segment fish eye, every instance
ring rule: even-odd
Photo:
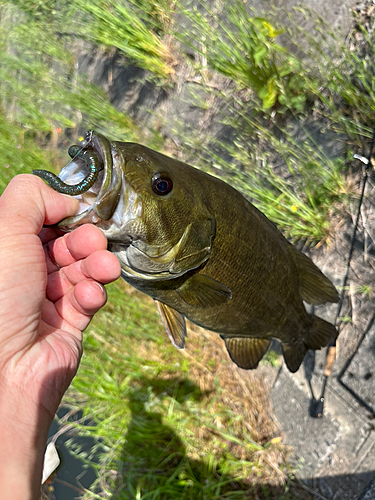
[[[155,174],[152,179],[152,188],[155,194],[160,195],[158,196],[163,196],[167,195],[171,191],[173,187],[173,183],[171,179],[165,175]]]

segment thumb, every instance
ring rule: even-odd
[[[64,218],[75,214],[78,209],[79,205],[78,201],[72,197],[58,193],[49,187],[39,178],[33,175],[27,174],[22,174],[13,178],[8,185],[0,199],[0,219],[3,226],[4,222],[6,227],[12,227],[12,231],[17,232],[38,234],[44,224],[55,224]]]

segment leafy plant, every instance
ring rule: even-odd
[[[23,173],[30,173],[32,169],[51,169],[51,163],[56,166],[56,153],[48,152],[37,146],[34,137],[30,137],[26,134],[24,129],[13,124],[11,124],[0,112],[0,192],[2,192],[11,179],[16,175]]]
[[[208,67],[217,71],[233,80],[241,87],[249,88],[256,92],[262,103],[263,109],[273,108],[277,104],[298,111],[303,111],[306,99],[306,88],[300,61],[284,47],[276,43],[276,38],[284,32],[265,18],[252,16],[244,3],[238,1],[229,3],[215,2],[215,10],[209,9],[205,3],[194,4],[188,8],[182,8],[182,13],[190,20],[192,27],[189,34],[176,32],[176,37],[189,44],[192,49],[201,55]]]
[[[375,119],[375,93],[373,71],[375,61],[374,34],[372,30],[365,26],[365,20],[356,16],[353,22],[353,27],[345,42],[342,41],[343,35],[331,26],[320,16],[315,12],[303,7],[298,7],[289,17],[289,26],[288,33],[291,40],[297,45],[300,52],[304,53],[306,62],[305,70],[309,76],[305,81],[315,101],[315,112],[324,118],[325,126],[339,134],[345,134],[356,147],[364,147],[363,141],[371,138],[373,126]],[[305,30],[297,20],[296,13],[313,23],[313,29]]]

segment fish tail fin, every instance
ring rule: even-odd
[[[293,256],[297,268],[299,285],[300,289],[300,294],[303,300],[310,304],[323,304],[329,302],[338,302],[339,298],[337,290],[331,282],[312,261],[310,258],[300,252],[291,245],[289,248]]]
[[[305,341],[308,349],[315,350],[325,346],[332,340],[336,338],[338,334],[336,327],[332,324],[316,316],[311,316],[313,320],[313,323],[309,331],[305,337]]]
[[[337,329],[330,323],[316,316],[312,316],[312,324],[307,333],[296,343],[283,343],[282,346],[284,358],[288,369],[293,373],[297,371],[301,364],[307,351],[310,350],[315,350],[325,346],[332,340],[336,338],[338,334]]]

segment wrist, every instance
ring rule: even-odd
[[[26,394],[14,385],[1,381],[0,396],[0,474],[1,496],[2,500],[38,500],[40,496],[41,479],[44,455],[49,427],[53,417],[38,403],[29,399]]]

